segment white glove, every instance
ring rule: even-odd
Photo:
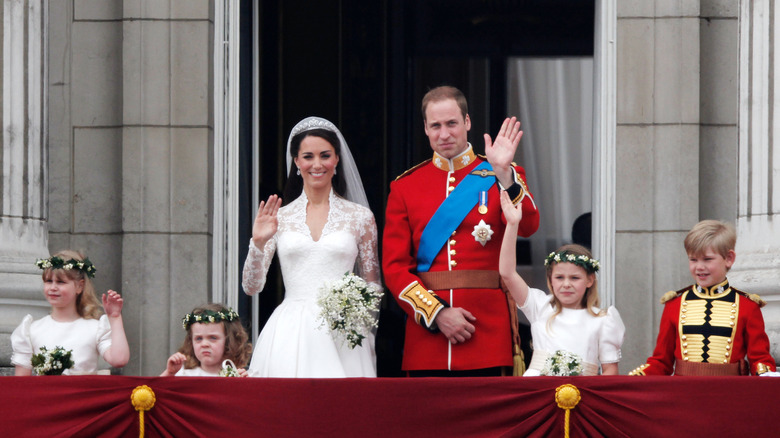
[[[761,374],[758,376],[765,377],[763,376],[776,377],[780,377],[780,372],[767,371],[767,372]]]

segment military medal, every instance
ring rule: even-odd
[[[481,191],[479,197],[479,203],[478,212],[483,215],[487,213],[488,212],[487,203],[487,191]]]

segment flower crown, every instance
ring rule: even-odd
[[[597,273],[601,265],[597,259],[589,257],[585,255],[579,255],[566,251],[557,252],[553,251],[546,258],[544,264],[546,267],[553,263],[558,263],[565,262],[574,264],[582,268],[589,273]]]
[[[182,320],[182,327],[186,330],[194,323],[207,323],[228,322],[232,322],[239,319],[239,314],[230,308],[227,308],[222,311],[216,311],[208,309],[200,311],[199,313],[187,313]]]
[[[96,268],[88,258],[81,261],[72,258],[66,261],[64,261],[60,256],[54,256],[48,259],[37,259],[36,264],[41,270],[52,269],[56,269],[69,270],[74,269],[82,272],[90,278],[94,278],[96,272]]]

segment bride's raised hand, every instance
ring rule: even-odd
[[[252,238],[256,247],[262,249],[267,241],[273,237],[277,230],[278,226],[278,221],[277,214],[283,200],[278,195],[270,195],[267,201],[261,201],[258,210],[257,215],[254,221],[252,232]]]

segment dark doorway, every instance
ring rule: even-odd
[[[595,0],[513,0],[489,2],[474,0],[345,0],[325,2],[298,0],[242,0],[241,90],[242,196],[240,258],[242,265],[253,219],[252,192],[257,189],[261,200],[273,193],[282,194],[286,173],[284,156],[288,132],[299,120],[311,114],[327,118],[340,127],[352,150],[381,234],[384,221],[384,207],[390,181],[410,167],[430,157],[430,149],[421,127],[420,100],[429,88],[443,84],[455,85],[467,95],[472,123],[471,140],[477,153],[483,153],[482,132],[496,133],[507,112],[507,58],[514,56],[593,56]],[[383,304],[377,341],[379,376],[399,376],[404,314],[387,293]],[[250,331],[257,333],[283,296],[283,286],[277,267],[272,266],[265,291],[260,296],[260,323]],[[259,109],[255,114],[252,109],[252,63],[258,63]],[[260,157],[252,155],[252,124],[259,126]],[[258,19],[259,54],[252,51],[252,19]],[[259,187],[253,187],[251,175],[251,162],[260,161]],[[250,299],[241,293],[242,315],[249,315]]]

